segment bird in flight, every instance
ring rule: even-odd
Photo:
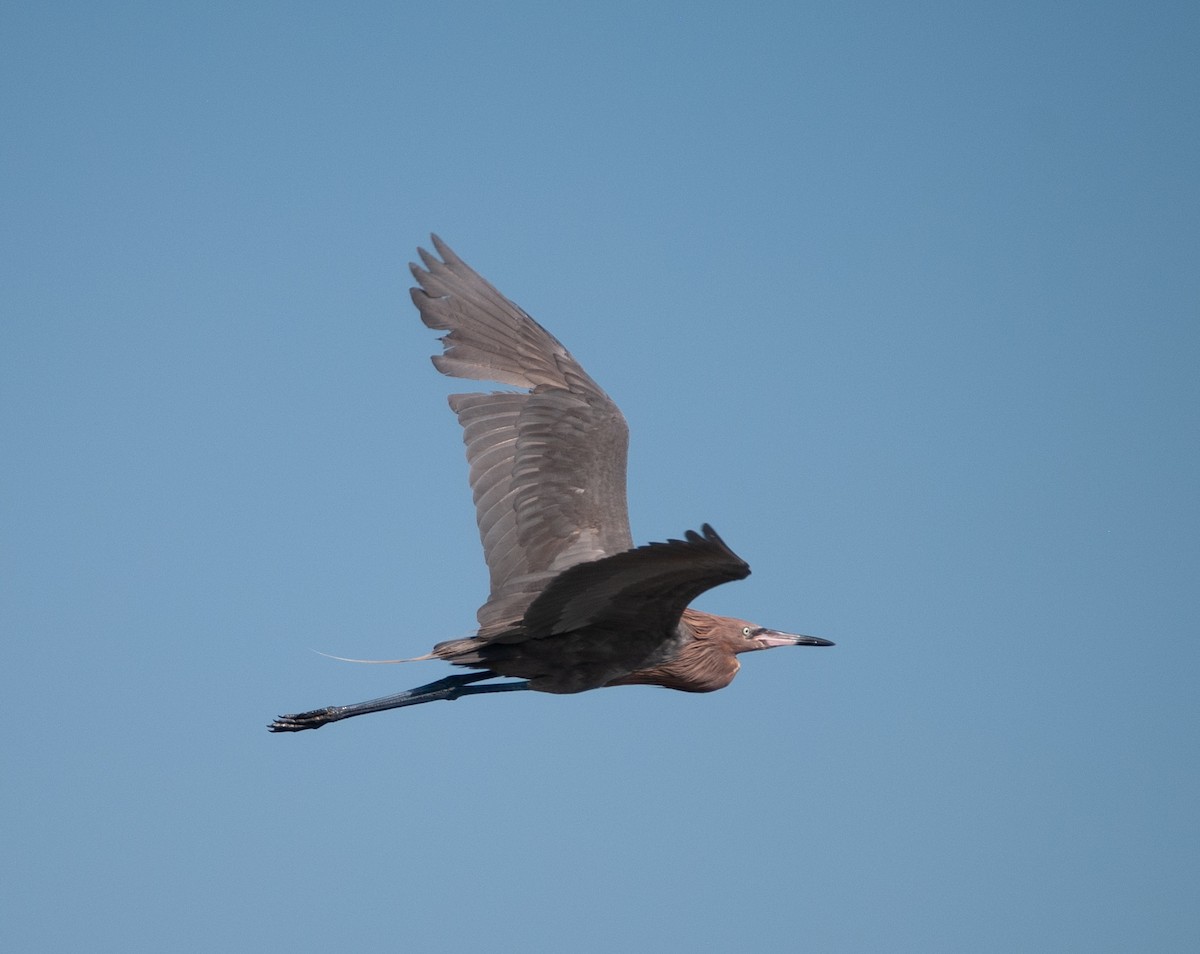
[[[423,266],[409,266],[418,285],[410,293],[425,325],[442,332],[443,353],[431,358],[438,371],[450,376],[499,383],[519,390],[453,394],[448,400],[463,429],[478,526],[490,578],[490,594],[477,613],[479,628],[475,636],[439,642],[423,659],[439,659],[469,670],[385,698],[279,716],[268,728],[273,732],[298,732],[363,714],[470,695],[527,690],[563,694],[619,685],[652,685],[690,692],[708,692],[728,686],[740,668],[738,654],[784,646],[832,646],[827,639],[775,631],[748,621],[694,610],[688,604],[711,587],[748,577],[750,569],[707,524],[676,539],[634,547],[626,505],[627,424],[620,410],[555,337],[473,270],[436,236],[431,237],[437,255],[418,249]]]

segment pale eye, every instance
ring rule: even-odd
[[[751,628],[747,626],[748,627],[743,627],[742,633],[745,638],[749,638],[752,636],[752,632]]]

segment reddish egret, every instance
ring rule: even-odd
[[[830,646],[828,639],[779,632],[742,620],[692,610],[687,605],[708,588],[749,576],[749,568],[707,524],[678,540],[633,547],[626,502],[627,425],[619,409],[554,337],[469,267],[436,236],[432,238],[438,257],[418,249],[424,267],[410,266],[418,285],[410,291],[425,325],[443,332],[444,353],[431,360],[446,375],[511,385],[521,391],[457,394],[448,399],[463,428],[478,525],[490,578],[490,596],[477,612],[479,627],[476,636],[440,642],[423,659],[439,659],[477,671],[443,678],[403,693],[361,703],[281,716],[268,727],[275,732],[296,732],[367,713],[476,694],[528,690],[564,694],[617,685],[653,685],[691,692],[708,692],[728,686],[739,669],[738,654],[782,646]],[[521,680],[476,685],[502,676]]]

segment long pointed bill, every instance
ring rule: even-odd
[[[771,648],[783,646],[834,646],[833,642],[819,637],[766,630],[757,634],[755,638],[766,648]]]

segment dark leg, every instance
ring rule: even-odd
[[[398,694],[347,706],[336,706],[281,716],[267,727],[273,732],[295,732],[307,729],[316,729],[328,723],[364,714],[440,700],[453,700],[466,695],[525,690],[530,688],[527,681],[477,686],[469,684],[497,677],[490,671],[448,677]]]

